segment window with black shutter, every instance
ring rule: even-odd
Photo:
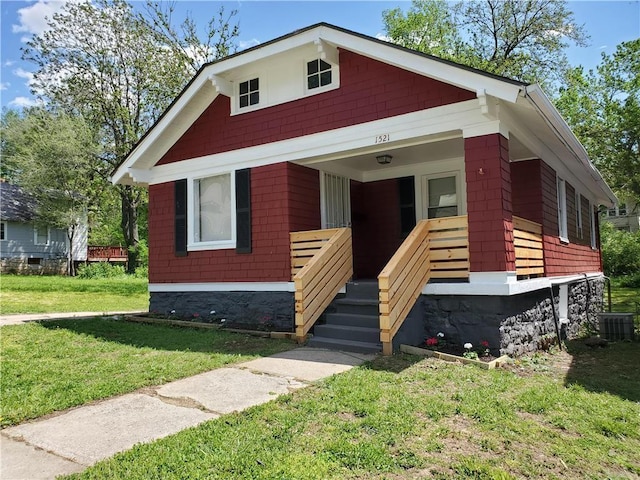
[[[175,256],[187,256],[187,179],[176,180],[174,184],[175,190],[175,224],[174,228],[175,232]]]
[[[250,169],[245,169],[241,170],[237,170],[235,174],[236,186],[236,253],[251,253],[252,249],[251,240],[251,191],[250,184],[251,182]]]

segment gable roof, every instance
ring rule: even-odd
[[[318,23],[202,66],[191,80],[155,123],[136,144],[123,162],[112,174],[112,183],[144,183],[144,172],[149,170],[179,139],[221,92],[229,97],[229,85],[220,75],[275,55],[283,53],[309,44],[328,45],[334,48],[342,48],[363,56],[476,93],[479,98],[493,97],[512,105],[524,103],[536,111],[540,122],[547,125],[550,133],[561,143],[582,166],[582,176],[599,191],[598,200],[604,203],[615,202],[615,196],[589,159],[585,150],[547,97],[537,85],[530,85],[426,54],[326,23]]]
[[[5,221],[26,222],[31,221],[34,217],[36,203],[32,196],[23,191],[19,186],[10,184],[5,182],[0,182],[0,220]]]

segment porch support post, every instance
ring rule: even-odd
[[[496,132],[476,135],[477,130],[464,132],[465,160],[470,266],[470,281],[486,281],[483,275],[474,275],[474,272],[495,272],[506,284],[515,274],[515,255],[512,216],[512,200],[511,177],[509,158],[508,132],[501,131],[500,124]]]

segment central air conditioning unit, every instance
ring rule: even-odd
[[[601,337],[610,340],[633,340],[634,336],[634,313],[599,313],[599,332]]]

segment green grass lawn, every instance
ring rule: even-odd
[[[0,279],[0,289],[3,293],[0,297],[0,314],[69,312],[90,311],[103,312],[110,311],[149,310],[147,286],[147,279],[129,278],[99,279],[84,279],[61,276],[31,276],[3,275]]]
[[[621,287],[616,279],[612,279],[611,291],[612,311],[615,312],[636,312],[637,303],[640,303],[640,288],[635,288]],[[605,309],[607,305],[607,292],[605,288]]]
[[[568,351],[522,358],[504,369],[488,371],[469,366],[402,355],[386,357],[242,413],[228,415],[149,444],[140,445],[71,477],[75,479],[350,479],[508,479],[525,478],[568,479],[638,478],[640,474],[640,349],[638,343],[620,343],[594,351],[574,341]]]
[[[0,409],[0,425],[5,426],[92,401],[132,391],[145,386],[156,385],[233,363],[279,352],[293,347],[293,343],[224,332],[141,324],[107,319],[71,319],[0,327],[0,390],[3,394]]]

